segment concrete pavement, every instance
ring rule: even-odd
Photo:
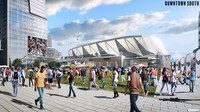
[[[113,92],[101,90],[97,91],[94,87],[94,89],[90,91],[87,90],[83,87],[75,87],[75,91],[78,97],[74,98],[67,98],[69,87],[68,85],[61,85],[62,87],[61,89],[53,88],[53,90],[45,90],[44,95],[44,110],[39,110],[39,106],[35,106],[34,101],[38,96],[38,92],[34,92],[33,88],[24,87],[26,88],[19,87],[18,97],[13,97],[12,94],[12,86],[10,82],[8,82],[5,87],[1,86],[0,87],[0,112],[19,112],[23,111],[28,112],[40,111],[49,112],[84,112],[82,111],[89,112],[129,112],[130,110],[130,106],[129,95],[126,95],[120,94],[119,98],[113,99]],[[191,104],[183,102],[176,102],[168,100],[160,100],[160,98],[156,97],[155,98],[151,97],[139,97],[138,102],[138,107],[144,112],[187,112],[189,108],[190,109],[200,109],[200,105],[196,104]],[[25,81],[28,82],[28,80]]]
[[[157,86],[156,93],[157,93],[154,97],[160,100],[164,101],[179,102],[186,104],[190,104],[199,105],[200,107],[200,79],[196,79],[194,88],[194,92],[192,93],[189,92],[189,85],[183,84],[185,85],[183,85],[179,83],[177,86],[176,92],[177,91],[175,96],[171,96],[171,86],[172,85],[168,84],[168,88],[170,92],[170,95],[168,94],[166,86],[164,87],[163,92],[164,95],[161,96],[159,95],[162,84],[162,80],[161,79],[163,78],[160,78],[159,82]]]

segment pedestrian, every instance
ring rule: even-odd
[[[29,87],[34,87],[33,82],[33,78],[34,74],[33,69],[30,68],[29,71]]]
[[[6,80],[8,83],[8,77],[9,79],[10,72],[9,68],[5,68]]]
[[[149,75],[147,71],[146,72],[145,67],[142,67],[141,78],[144,89],[145,93],[145,96],[149,95],[148,94],[147,88],[148,86]]]
[[[20,81],[21,83],[21,78],[19,72],[19,68],[18,70],[16,66],[12,71],[11,76],[11,80],[13,88],[13,96],[16,97],[17,97],[18,89],[18,82]]]
[[[87,69],[84,67],[83,68],[82,67],[80,71],[82,79],[82,84],[85,84],[86,74]]]
[[[68,97],[71,97],[71,92],[73,92],[73,96],[76,97],[76,95],[73,88],[74,84],[74,79],[75,75],[74,71],[70,70],[72,71],[68,72],[68,76],[67,79],[69,79],[69,93]]]
[[[177,85],[176,84],[176,73],[174,69],[172,69],[172,72],[170,77],[171,85],[171,95],[174,96],[175,96],[176,92]]]
[[[165,85],[166,85],[166,87],[169,95],[169,92],[168,85],[169,79],[167,70],[164,66],[162,73],[162,86],[160,91],[160,95],[162,95],[162,92]]]
[[[60,69],[57,69],[56,72],[56,76],[58,87],[59,88],[61,88],[60,82],[61,80],[61,76],[63,75]]]
[[[105,72],[103,67],[101,67],[100,72],[100,76],[99,76],[101,81],[102,87],[103,89],[105,87],[105,83],[104,80],[105,76]]]
[[[146,95],[145,94],[142,82],[141,81],[140,75],[136,73],[137,70],[135,66],[134,65],[131,69],[132,73],[130,77],[127,79],[129,79],[127,83],[126,90],[125,88],[125,92],[124,94],[126,95],[128,87],[130,90],[130,108],[131,106],[130,112],[135,112],[133,111],[137,112],[141,112],[140,111],[137,106],[136,103],[137,99],[138,101],[139,91],[140,87],[142,90],[142,96]]]
[[[5,86],[6,78],[5,68],[2,68],[2,77],[3,79],[1,85],[4,86]]]
[[[118,91],[117,90],[118,78],[119,76],[116,68],[114,66],[113,70],[111,80],[112,78],[112,87],[114,91],[114,97],[112,98],[116,98],[119,97]]]
[[[53,80],[53,73],[51,69],[51,67],[49,67],[47,71],[48,79],[48,80],[49,89],[53,89],[51,87]]]
[[[44,109],[43,104],[43,100],[44,88],[44,84],[45,82],[44,81],[46,77],[46,68],[43,66],[42,65],[40,71],[36,73],[35,82],[35,86],[34,91],[38,90],[39,96],[35,101],[35,102],[36,107],[39,100],[40,103],[40,109]]]
[[[57,83],[56,78],[56,70],[51,71],[53,72],[53,85],[52,86],[56,87],[56,81]]]
[[[194,88],[195,76],[196,78],[195,72],[193,67],[191,67],[191,71],[189,73],[190,82],[189,83],[189,87],[190,91],[188,92],[194,92]]]
[[[23,67],[20,72],[22,80],[22,87],[26,86],[25,85],[25,72]]]
[[[92,88],[92,84],[94,84],[95,85],[97,90],[99,90],[99,86],[96,84],[96,75],[94,69],[95,68],[90,68],[90,72],[89,83],[89,88],[87,89],[91,90]]]
[[[150,73],[151,85],[152,86],[156,86],[157,75],[157,71],[153,68],[152,68]]]
[[[125,72],[126,74],[124,67],[122,67],[121,70],[121,76],[122,82],[123,82],[127,81],[125,79]]]

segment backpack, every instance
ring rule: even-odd
[[[121,73],[121,75],[125,75],[125,70],[122,70]]]
[[[18,79],[18,72],[14,72],[13,80],[14,79]]]

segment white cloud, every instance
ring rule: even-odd
[[[72,38],[79,38],[83,40],[84,41],[101,39],[114,38],[112,37],[124,36],[128,32],[136,31],[139,27],[146,25],[151,25],[156,23],[163,19],[166,14],[170,12],[169,11],[166,11],[162,12],[156,12],[149,14],[143,15],[145,14],[138,14],[140,13],[125,16],[121,16],[116,19],[112,21],[110,21],[106,19],[105,18],[96,20],[90,19],[82,23],[81,24],[79,20],[73,21],[71,23],[67,23],[60,27],[58,27],[50,29],[50,36],[51,34],[54,38],[54,40],[64,40]],[[78,33],[78,37],[77,35]]]
[[[80,14],[84,14],[88,11],[87,10],[97,7],[101,5],[118,4],[122,4],[130,1],[132,0],[46,0],[47,6],[47,15],[54,15],[58,12],[63,8],[66,8],[70,10],[74,10],[76,9],[80,10]]]
[[[170,21],[165,23],[162,27],[165,28],[165,29],[166,30],[161,33],[172,34],[180,34],[187,33],[192,31],[197,30],[198,26],[198,22],[197,19],[180,19],[182,20]],[[166,29],[167,27],[167,31]]]

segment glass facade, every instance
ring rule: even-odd
[[[42,17],[41,15],[42,15],[41,12],[45,12],[45,0],[34,0],[37,1],[31,4],[34,4],[34,8],[37,8],[39,11],[38,11],[40,13],[38,16],[37,13],[34,13],[34,14],[29,11],[31,11],[30,2],[33,0],[7,0],[7,11],[8,9],[7,23],[9,26],[9,30],[7,34],[8,45],[7,46],[8,50],[5,50],[8,52],[9,56],[6,57],[10,59],[9,61],[12,62],[14,59],[19,58],[21,59],[22,58],[27,55],[28,49],[28,36],[33,37],[44,39],[48,40],[47,39],[47,21],[46,16],[44,13]],[[38,8],[37,7],[37,3],[40,4],[44,4],[42,5],[38,5]],[[5,0],[0,0],[0,1],[4,1]],[[44,11],[41,11],[39,10],[43,10]],[[34,12],[38,12],[36,11],[34,11]],[[8,66],[8,61],[7,64]]]

